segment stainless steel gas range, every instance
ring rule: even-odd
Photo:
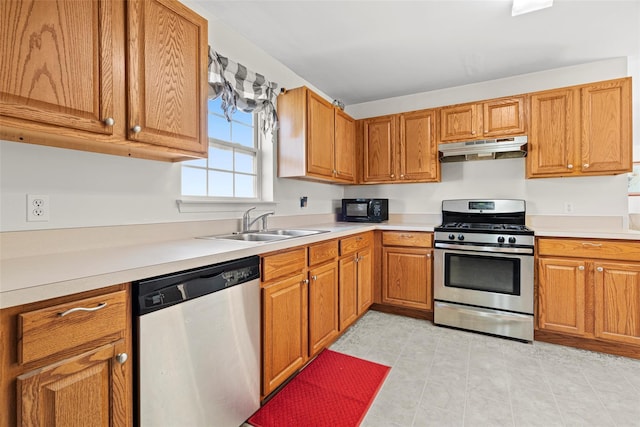
[[[524,200],[459,199],[442,201],[442,225],[435,228],[434,257],[434,323],[528,341],[533,341],[534,318],[534,232],[525,226],[526,205]]]

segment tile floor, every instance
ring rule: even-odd
[[[539,342],[529,344],[436,326],[427,321],[370,311],[348,330],[330,349],[391,366],[391,371],[362,424],[362,427],[475,426],[640,426],[640,360],[618,357]]]

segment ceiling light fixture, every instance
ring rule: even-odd
[[[553,0],[513,0],[512,12],[512,16],[515,16],[539,10],[553,6]]]

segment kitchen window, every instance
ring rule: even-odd
[[[222,200],[261,200],[260,163],[260,134],[257,130],[258,113],[247,113],[237,110],[233,115],[231,121],[227,121],[221,108],[221,97],[208,101],[208,124],[209,154],[208,159],[200,159],[182,162],[182,195],[206,197]]]

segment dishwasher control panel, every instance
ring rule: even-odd
[[[255,256],[219,264],[199,268],[147,279],[133,283],[134,303],[134,314],[140,316],[188,300],[216,292],[260,278],[259,257]]]

